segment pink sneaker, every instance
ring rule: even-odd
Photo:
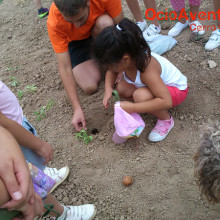
[[[149,140],[153,142],[157,142],[162,140],[166,138],[166,137],[170,131],[174,126],[174,121],[171,115],[171,118],[168,120],[159,120],[159,118],[156,125],[150,133],[148,137]]]

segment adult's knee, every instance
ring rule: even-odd
[[[84,92],[88,95],[92,95],[93,94],[97,91],[98,87],[98,84],[90,84],[92,85],[88,85],[83,88],[82,88]]]
[[[93,34],[92,32],[93,37],[97,36],[103,29],[109,26],[115,25],[114,24],[113,19],[108,15],[103,15],[99,16],[96,20],[95,25],[93,29]]]

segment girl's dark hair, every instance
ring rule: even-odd
[[[92,50],[92,55],[95,60],[101,65],[110,65],[115,63],[119,63],[125,53],[129,54],[132,59],[136,61],[136,66],[139,71],[144,72],[150,60],[151,56],[151,51],[149,46],[145,40],[139,27],[134,23],[125,17],[124,19],[120,21],[118,25],[106,27],[96,38],[93,43]]]

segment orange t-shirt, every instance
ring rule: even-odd
[[[91,35],[91,31],[97,17],[106,13],[113,18],[117,17],[122,11],[121,0],[90,0],[90,9],[89,16],[87,22],[82,26],[76,29],[75,25],[70,23],[65,20],[54,3],[53,1],[49,12],[49,16],[47,22],[48,34],[54,50],[57,53],[62,53],[68,51],[68,43],[75,40],[82,40],[87,38]]]

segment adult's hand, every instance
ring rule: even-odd
[[[83,111],[80,109],[76,110],[75,109],[74,114],[72,120],[72,122],[71,122],[74,127],[77,130],[75,131],[79,131],[84,128],[86,131],[87,129],[86,122]]]

